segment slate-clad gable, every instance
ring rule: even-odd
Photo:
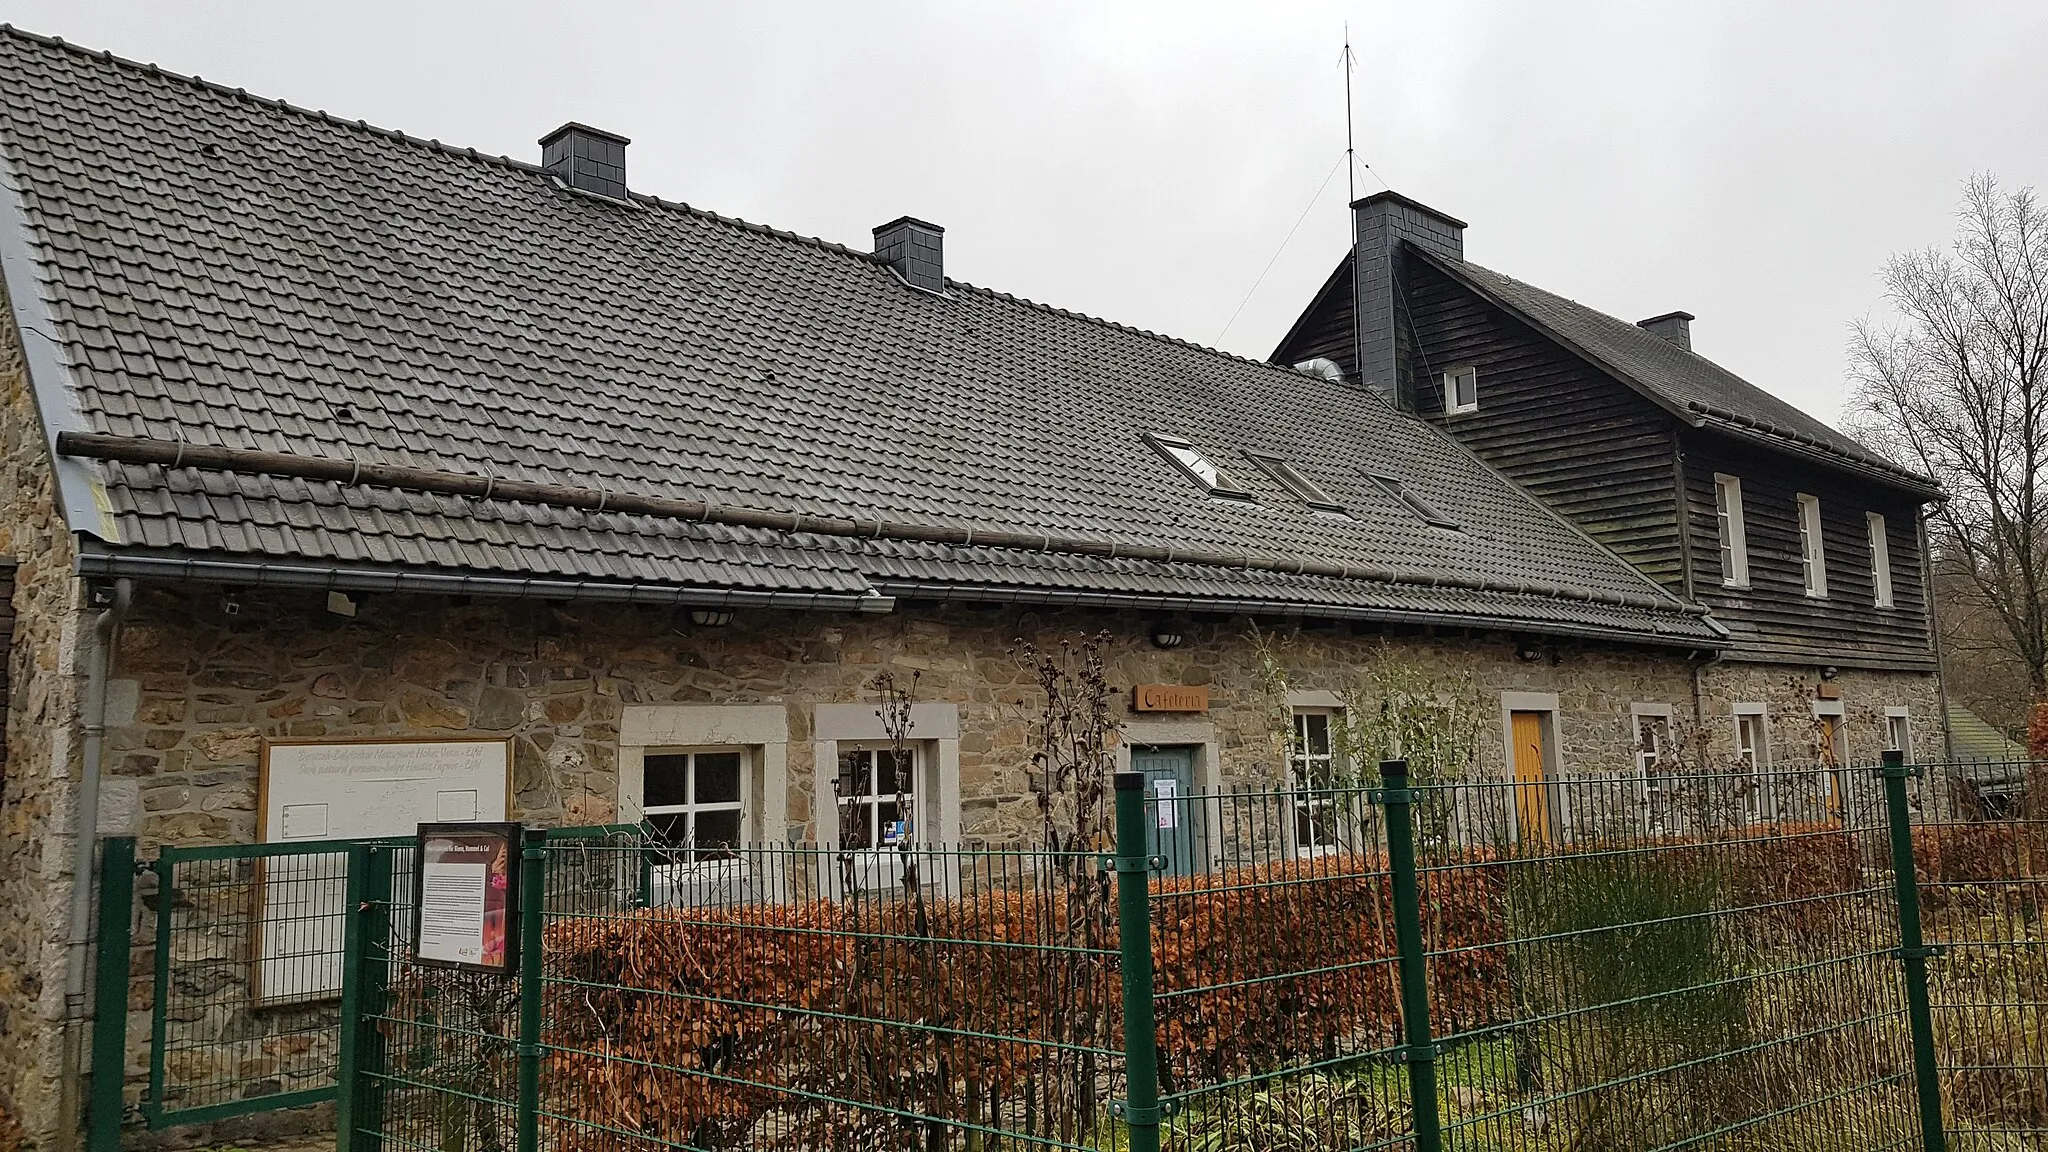
[[[9,32],[1,36],[0,146],[14,169],[86,431],[458,472],[822,515],[972,525],[1156,546],[1384,565],[1497,582],[1500,594],[1354,581],[1341,589],[1210,567],[1075,558],[1052,565],[987,549],[953,549],[943,578],[903,548],[609,514],[163,467],[98,464],[110,516],[78,528],[102,539],[96,555],[132,548],[698,586],[826,590],[923,581],[984,588],[1044,584],[1050,572],[1088,592],[1276,599],[1314,608],[1350,605],[1715,642],[1714,630],[1418,419],[1360,400],[1358,389],[952,282],[947,296],[909,291],[878,257],[641,196],[612,201],[565,190],[541,167],[407,138]],[[1358,514],[1346,521],[1317,516],[1273,485],[1247,505],[1210,501],[1143,445],[1148,431],[1183,436],[1246,475],[1245,451],[1290,459]],[[1359,470],[1385,471],[1456,514],[1463,531],[1435,529],[1389,506]],[[1520,582],[1574,590],[1565,598],[1515,594]]]

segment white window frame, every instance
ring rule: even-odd
[[[1798,507],[1799,525],[1806,596],[1813,599],[1826,599],[1828,594],[1823,527],[1819,498],[1799,492],[1796,496]]]
[[[902,844],[916,845],[930,839],[926,828],[930,803],[930,759],[919,740],[906,740],[900,746],[890,741],[840,741],[836,750],[842,762],[848,755],[868,757],[870,781],[868,789],[860,794],[833,794],[833,801],[838,807],[839,846],[849,851],[894,851]],[[879,754],[900,752],[910,757],[910,789],[884,793],[876,790],[880,774],[872,769]],[[882,830],[879,812],[883,804],[897,804],[899,821],[908,823],[899,839],[887,839]],[[855,846],[849,844],[848,832],[855,813],[867,811],[867,843]]]
[[[1146,433],[1144,438],[1164,459],[1201,487],[1209,497],[1240,502],[1250,502],[1254,498],[1222,466],[1213,455],[1204,451],[1185,438],[1157,433]]]
[[[1664,791],[1667,785],[1659,782],[1671,779],[1672,773],[1664,770],[1669,752],[1674,711],[1670,704],[1631,703],[1630,708],[1630,745],[1633,750],[1639,803],[1647,804],[1652,794]],[[1651,727],[1653,748],[1646,750],[1641,746],[1645,720],[1657,722]]]
[[[687,756],[690,762],[684,769],[687,781],[684,801],[679,804],[651,804],[640,809],[641,816],[682,816],[692,831],[689,838],[673,846],[679,851],[688,852],[691,860],[714,860],[722,857],[707,855],[695,843],[696,817],[703,812],[735,812],[739,814],[739,834],[733,852],[747,847],[749,834],[761,818],[754,801],[754,749],[742,744],[714,744],[688,748],[647,748],[640,753],[641,795],[646,796],[647,762],[657,756]],[[733,756],[739,760],[739,798],[732,800],[698,801],[697,796],[697,758],[701,756]]]
[[[1479,407],[1476,366],[1467,365],[1448,369],[1442,375],[1443,403],[1447,414],[1461,414],[1477,411]],[[1459,401],[1459,385],[1461,381],[1469,382],[1469,400]]]
[[[1722,571],[1722,584],[1727,587],[1746,588],[1750,586],[1750,578],[1740,477],[1716,472],[1714,479],[1716,494],[1717,535],[1719,540]]]
[[[1753,820],[1761,819],[1770,811],[1766,790],[1771,754],[1767,707],[1763,703],[1736,703],[1733,708],[1735,760],[1745,766],[1750,778],[1745,807],[1748,817]],[[1753,737],[1745,743],[1744,732],[1747,726]]]
[[[1294,836],[1296,854],[1305,858],[1340,852],[1343,829],[1329,825],[1331,811],[1336,807],[1333,795],[1316,796],[1319,779],[1323,788],[1332,788],[1339,771],[1336,733],[1342,710],[1332,707],[1297,707],[1291,708],[1292,735],[1288,751],[1289,782],[1294,794]],[[1307,730],[1310,717],[1325,718],[1324,750],[1319,753],[1310,751]],[[1324,836],[1303,835],[1304,827],[1315,829],[1318,812],[1325,823]]]
[[[1895,603],[1889,559],[1889,546],[1886,519],[1882,514],[1875,512],[1866,512],[1866,528],[1870,552],[1874,607],[1891,609]]]
[[[1887,750],[1898,750],[1904,753],[1905,759],[1910,764],[1914,759],[1910,708],[1903,706],[1887,706],[1884,710],[1886,725],[1886,738]]]

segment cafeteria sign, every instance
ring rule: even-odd
[[[439,823],[418,825],[419,888],[414,927],[415,959],[421,965],[508,974],[517,971],[518,869],[522,829],[517,823]]]
[[[1133,710],[1141,712],[1206,712],[1209,708],[1209,694],[1207,686],[1147,684],[1135,686],[1133,694]]]

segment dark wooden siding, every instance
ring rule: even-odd
[[[1728,655],[1834,663],[1870,663],[1909,668],[1932,668],[1925,589],[1918,542],[1918,508],[1908,496],[1704,430],[1688,430],[1683,437],[1690,531],[1698,596],[1733,634],[1737,645]],[[1736,475],[1742,482],[1750,587],[1746,590],[1726,588],[1720,560],[1714,474]],[[1805,597],[1797,494],[1813,495],[1820,501],[1828,590],[1824,601]],[[1894,608],[1876,608],[1865,524],[1868,511],[1886,517]]]
[[[1339,366],[1347,380],[1356,381],[1358,377],[1353,327],[1353,308],[1352,261],[1348,256],[1332,274],[1271,357],[1273,363],[1292,365],[1318,358],[1328,359]]]
[[[1670,416],[1632,390],[1491,305],[1431,267],[1411,259],[1405,300],[1420,347],[1412,358],[1418,384],[1414,392],[1420,414],[1443,427],[1488,462],[1657,581],[1682,594],[1684,576],[1677,523],[1674,424]],[[1445,369],[1466,364],[1478,368],[1479,410],[1454,416],[1445,414],[1439,378]]]

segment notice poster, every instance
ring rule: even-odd
[[[517,869],[522,831],[518,824],[464,823],[456,824],[421,824],[418,829],[418,893],[414,936],[416,961],[423,965],[507,973],[517,970]]]
[[[1157,826],[1161,831],[1178,827],[1177,782],[1174,778],[1157,778],[1153,783],[1155,796],[1157,803]]]

